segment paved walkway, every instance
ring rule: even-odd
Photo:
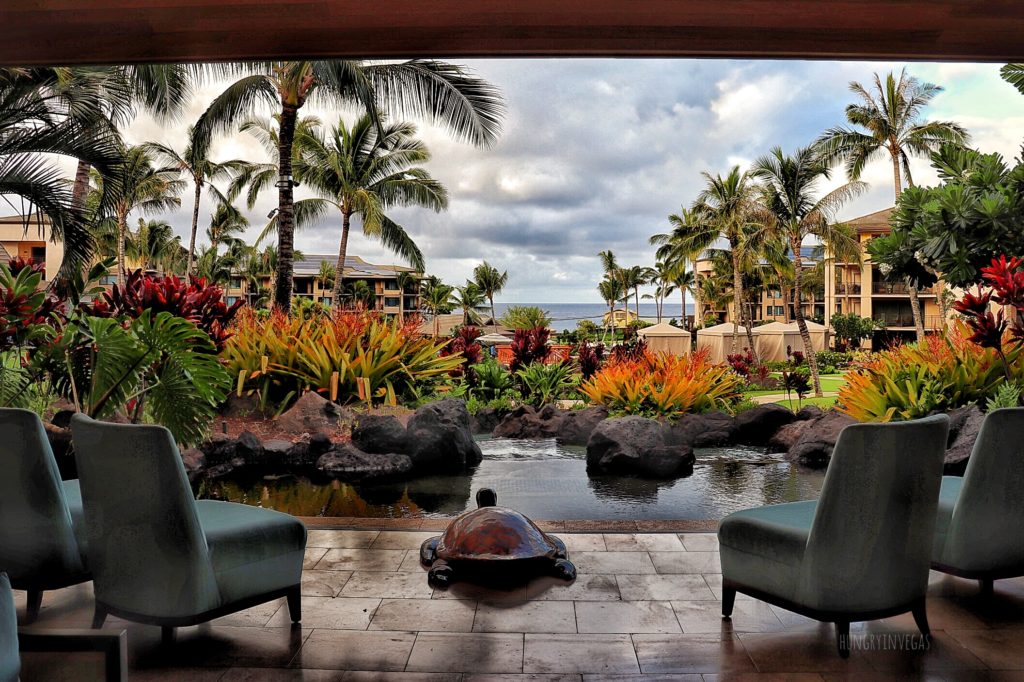
[[[765,404],[778,402],[790,398],[784,393],[778,393],[780,394],[759,395],[752,398],[753,402],[760,404]],[[838,392],[823,392],[822,397],[838,397]],[[792,399],[795,406],[798,402],[797,397],[793,396]]]
[[[191,682],[325,682],[368,680],[420,682],[487,682],[525,680],[592,682],[599,680],[755,681],[902,680],[1024,681],[1024,579],[998,581],[992,600],[979,599],[975,582],[934,574],[927,608],[934,633],[930,651],[924,651],[910,614],[854,627],[853,635],[879,635],[865,640],[875,650],[855,650],[848,661],[835,655],[833,628],[740,596],[731,622],[720,620],[720,570],[716,536],[705,533],[563,533],[580,575],[573,585],[544,577],[507,593],[458,583],[446,591],[430,589],[416,549],[431,531],[310,530],[303,589],[302,627],[290,627],[284,601],[254,608],[201,626],[180,629],[177,644],[162,649],[158,629],[108,618],[107,629],[128,628],[131,681],[184,680]],[[101,672],[97,657],[90,654],[26,654],[23,681],[99,680]],[[90,584],[46,593],[38,627],[88,627],[93,607]],[[16,592],[20,613],[24,606],[24,593]]]

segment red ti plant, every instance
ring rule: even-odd
[[[548,342],[550,331],[544,327],[537,327],[533,329],[517,329],[511,344],[513,358],[510,364],[510,369],[513,373],[522,368],[535,362],[544,362],[550,353]]]
[[[85,309],[90,314],[101,317],[124,317],[135,320],[146,310],[151,310],[153,315],[163,311],[190,320],[201,330],[207,333],[219,351],[230,337],[227,327],[243,304],[240,300],[229,306],[225,302],[222,288],[214,284],[208,285],[204,279],[192,277],[188,283],[174,275],[157,276],[146,275],[140,269],[128,274],[123,289],[115,284],[111,291]]]
[[[972,333],[968,339],[982,347],[994,349],[1002,360],[1007,379],[1011,377],[1003,345],[1005,332],[1009,329],[1016,343],[1024,341],[1024,268],[1024,260],[1016,257],[1007,258],[1003,255],[992,260],[991,265],[981,269],[983,279],[989,286],[988,290],[979,286],[976,293],[967,290],[962,299],[953,304],[954,309],[963,315]],[[992,302],[1015,309],[1016,314],[1008,321],[1004,317],[1003,310],[991,311]]]
[[[604,345],[600,343],[592,345],[586,341],[582,341],[577,350],[577,360],[583,380],[589,380],[601,367],[604,356]]]
[[[463,326],[458,329],[444,348],[440,351],[439,355],[445,357],[458,353],[462,353],[464,359],[462,364],[448,373],[453,377],[465,376],[467,382],[471,385],[476,385],[476,375],[471,366],[480,363],[482,347],[476,340],[481,335],[481,331],[475,326]]]

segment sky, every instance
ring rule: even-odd
[[[450,190],[450,208],[441,214],[418,208],[395,208],[388,214],[405,227],[424,253],[428,273],[461,285],[482,259],[509,273],[509,283],[498,299],[507,303],[600,303],[596,287],[603,274],[596,253],[611,248],[623,265],[653,265],[649,236],[670,230],[667,216],[691,204],[702,186],[701,172],[727,173],[734,164],[744,168],[777,145],[788,153],[810,143],[829,127],[845,123],[844,108],[855,99],[848,89],[849,81],[870,82],[874,74],[907,67],[909,74],[946,88],[924,112],[929,120],[956,120],[969,130],[973,147],[1014,159],[1024,141],[1024,97],[998,77],[999,65],[853,62],[649,59],[456,60],[503,90],[508,110],[501,137],[490,149],[476,148],[453,140],[444,130],[419,123],[419,133],[433,154],[426,168]],[[158,141],[183,149],[186,130],[227,82],[203,85],[179,121],[168,123],[139,115],[124,133],[130,142]],[[883,160],[870,165],[862,175],[870,190],[844,207],[838,218],[852,218],[893,205],[892,165]],[[337,254],[341,215],[333,215],[319,225],[296,233],[296,247],[308,254]],[[254,138],[240,132],[217,139],[211,157],[270,161]],[[401,262],[378,244],[353,229],[348,252],[378,263]],[[277,200],[275,191],[265,193],[247,214],[252,225],[246,237],[255,240]],[[185,192],[181,211],[165,216],[186,244],[191,216],[191,191]],[[927,159],[915,159],[911,164],[916,184],[935,184]],[[355,112],[309,108],[328,124]],[[200,213],[200,234],[208,223],[213,204],[205,200]],[[845,181],[841,168],[821,191]],[[298,187],[296,198],[308,196]]]

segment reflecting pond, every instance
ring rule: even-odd
[[[692,475],[675,480],[659,481],[617,476],[587,476],[584,448],[562,446],[551,439],[532,441],[484,438],[479,441],[485,457],[479,465],[464,474],[427,476],[409,480],[369,484],[350,484],[328,479],[319,480],[290,476],[244,480],[225,479],[197,483],[197,496],[248,503],[303,516],[340,516],[381,518],[450,517],[474,506],[473,495],[481,486],[496,489],[500,505],[512,507],[536,519],[718,519],[733,511],[753,506],[817,498],[824,476],[822,471],[810,471],[786,461],[782,454],[764,454],[763,448],[737,446],[695,449],[696,461]]]

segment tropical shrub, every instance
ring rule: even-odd
[[[604,356],[604,345],[600,343],[593,345],[586,341],[583,341],[576,350],[577,361],[583,380],[588,380],[600,369]]]
[[[1020,405],[1021,387],[1014,382],[1005,382],[998,387],[995,394],[986,400],[985,411],[990,411],[1002,408],[1016,407]]]
[[[697,413],[717,409],[729,409],[739,398],[743,380],[726,365],[717,365],[709,362],[707,351],[700,350],[691,355],[679,357],[666,354],[645,353],[638,358],[609,362],[590,379],[578,388],[591,404],[607,406],[612,413],[674,418],[687,413]]]
[[[136,319],[149,310],[154,316],[164,311],[188,320],[209,336],[219,351],[229,337],[228,326],[244,302],[238,301],[229,307],[224,301],[224,292],[220,286],[206,283],[202,278],[191,278],[188,283],[174,275],[156,276],[144,274],[140,269],[128,274],[123,287],[115,284],[109,293],[104,293],[102,299],[84,307],[92,316]]]
[[[415,399],[463,363],[461,352],[442,357],[440,353],[448,341],[437,342],[418,336],[415,324],[401,324],[370,311],[342,310],[330,316],[304,317],[276,312],[261,318],[245,308],[238,316],[230,330],[233,334],[220,354],[235,382],[239,394],[255,395],[265,402],[285,402],[307,390],[313,390],[339,402],[359,400],[395,404],[399,398]]]
[[[838,370],[846,369],[854,360],[855,355],[851,352],[843,352],[825,349],[815,353],[817,364],[820,368],[830,366]],[[825,372],[823,368],[820,373],[833,373],[831,372]]]
[[[549,313],[536,306],[510,306],[499,320],[501,324],[515,330],[530,330],[538,328],[548,328],[552,321]]]
[[[515,390],[515,382],[511,373],[494,360],[489,360],[473,367],[476,375],[476,384],[472,390],[472,394],[484,401],[491,401],[503,399]]]
[[[517,329],[511,344],[513,358],[510,364],[510,370],[514,372],[533,363],[545,361],[551,352],[548,343],[550,332],[546,327],[539,326],[528,329]]]
[[[440,352],[441,357],[447,357],[458,353],[462,359],[461,364],[450,372],[451,377],[464,377],[467,383],[472,386],[477,382],[473,366],[480,362],[482,346],[475,340],[481,336],[481,332],[476,326],[462,326],[456,330],[449,341]]]
[[[16,259],[9,268],[0,264],[0,350],[9,350],[16,347],[23,347],[37,339],[47,324],[51,314],[63,308],[62,303],[41,289],[42,273],[40,268],[26,265]]]
[[[749,348],[744,348],[742,353],[730,354],[726,355],[726,360],[730,367],[738,374],[743,377],[748,377],[755,362],[753,355]]]
[[[846,375],[846,384],[839,389],[838,409],[861,421],[887,421],[920,418],[935,410],[946,410],[971,404],[984,404],[1007,379],[1020,384],[1024,378],[1024,364],[1020,346],[1013,346],[1005,351],[1006,364],[995,349],[978,345],[969,339],[970,330],[962,323],[955,324],[943,335],[930,335],[920,344],[899,346],[876,354],[873,359],[854,366]]]
[[[516,375],[520,383],[523,401],[536,407],[540,407],[552,403],[562,397],[563,393],[573,385],[573,365],[568,362],[560,362],[547,365],[539,363],[529,365],[519,370]]]
[[[648,353],[647,342],[637,336],[632,339],[614,346],[610,353],[609,361],[613,363],[626,362],[626,361],[643,359]]]
[[[848,348],[853,349],[859,348],[862,339],[870,337],[875,330],[881,327],[880,323],[870,318],[861,317],[852,312],[844,314],[834,314],[830,319],[830,323],[835,333],[837,349],[844,350]]]

